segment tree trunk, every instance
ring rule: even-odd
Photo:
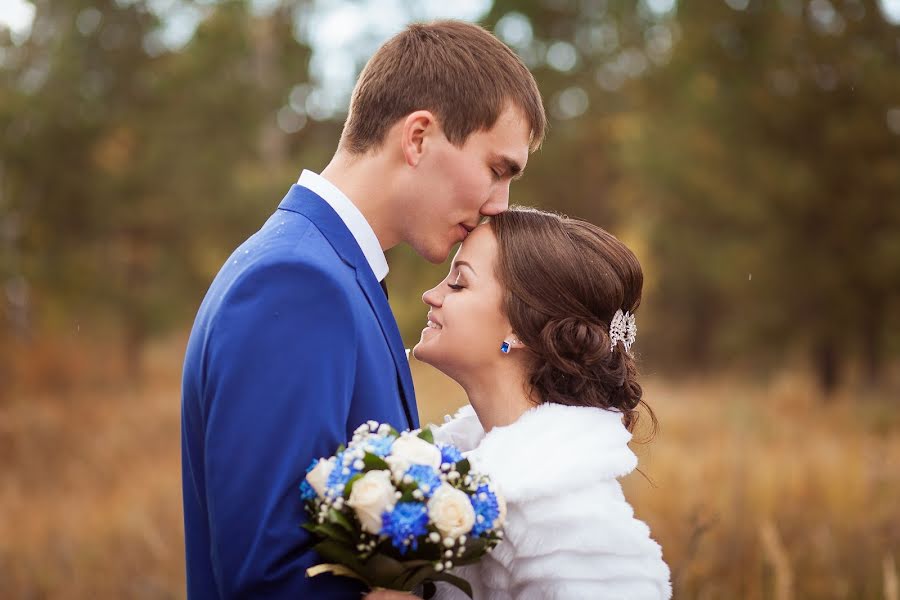
[[[883,296],[875,294],[871,297],[871,301],[868,309],[864,311],[860,334],[862,343],[862,353],[864,374],[867,386],[876,387],[881,381],[884,360],[883,347],[883,336],[885,316],[885,302]]]
[[[690,314],[689,341],[691,368],[702,375],[709,372],[712,360],[712,333],[715,329],[714,324],[717,320],[717,300],[714,294],[697,289],[698,299],[692,303]]]
[[[124,352],[126,373],[129,384],[140,387],[143,379],[142,360],[143,348],[147,338],[145,330],[140,320],[142,316],[133,314],[127,317],[127,320],[124,342]]]
[[[129,382],[139,388],[142,382],[142,356],[144,347],[149,335],[148,317],[145,303],[152,277],[150,261],[151,261],[147,232],[135,229],[127,233],[126,246],[128,251],[124,259],[123,281],[125,286],[125,303],[123,307],[124,327],[124,353],[126,373]]]
[[[277,12],[270,16],[257,20],[253,25],[252,33],[253,47],[253,61],[258,89],[264,98],[269,99],[275,97],[275,91],[279,84],[277,72],[278,49],[276,45],[275,19],[279,13]],[[270,116],[262,125],[259,137],[260,155],[266,167],[276,167],[284,163],[287,153],[287,138],[277,125],[274,116]]]
[[[818,380],[824,394],[826,402],[832,398],[840,383],[841,377],[842,357],[839,350],[839,346],[833,337],[828,336],[821,339],[814,349],[814,354],[813,358]]]

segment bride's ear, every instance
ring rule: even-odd
[[[507,345],[509,349],[522,349],[527,347],[518,337],[515,333],[509,333],[504,339],[504,344]]]

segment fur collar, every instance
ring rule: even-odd
[[[471,449],[467,454],[476,470],[489,474],[508,502],[515,502],[577,490],[601,480],[613,479],[630,473],[637,465],[637,458],[627,445],[632,436],[623,425],[620,413],[592,407],[577,407],[546,403],[527,411],[513,424],[495,428],[485,434],[471,406],[463,407],[454,418],[435,431],[436,440],[454,444],[464,451]]]

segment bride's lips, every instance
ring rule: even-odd
[[[425,327],[422,332],[424,336],[426,331],[438,330],[442,329],[442,324],[430,311],[427,316],[427,322]]]

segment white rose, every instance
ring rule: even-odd
[[[445,483],[440,486],[428,503],[428,512],[429,518],[442,535],[455,539],[464,534],[470,532],[475,523],[475,511],[467,494]]]
[[[404,435],[394,441],[390,455],[384,459],[390,466],[395,478],[402,477],[410,465],[426,465],[436,470],[440,469],[441,459],[440,450],[434,445],[413,435]]]
[[[320,458],[316,465],[306,476],[306,480],[315,491],[320,498],[325,498],[326,484],[329,476],[334,467],[333,461]]]
[[[389,472],[384,470],[374,470],[366,473],[353,484],[347,504],[353,508],[364,530],[373,534],[378,534],[382,527],[382,515],[384,511],[392,509],[395,503],[395,490],[391,482],[391,476]]]

